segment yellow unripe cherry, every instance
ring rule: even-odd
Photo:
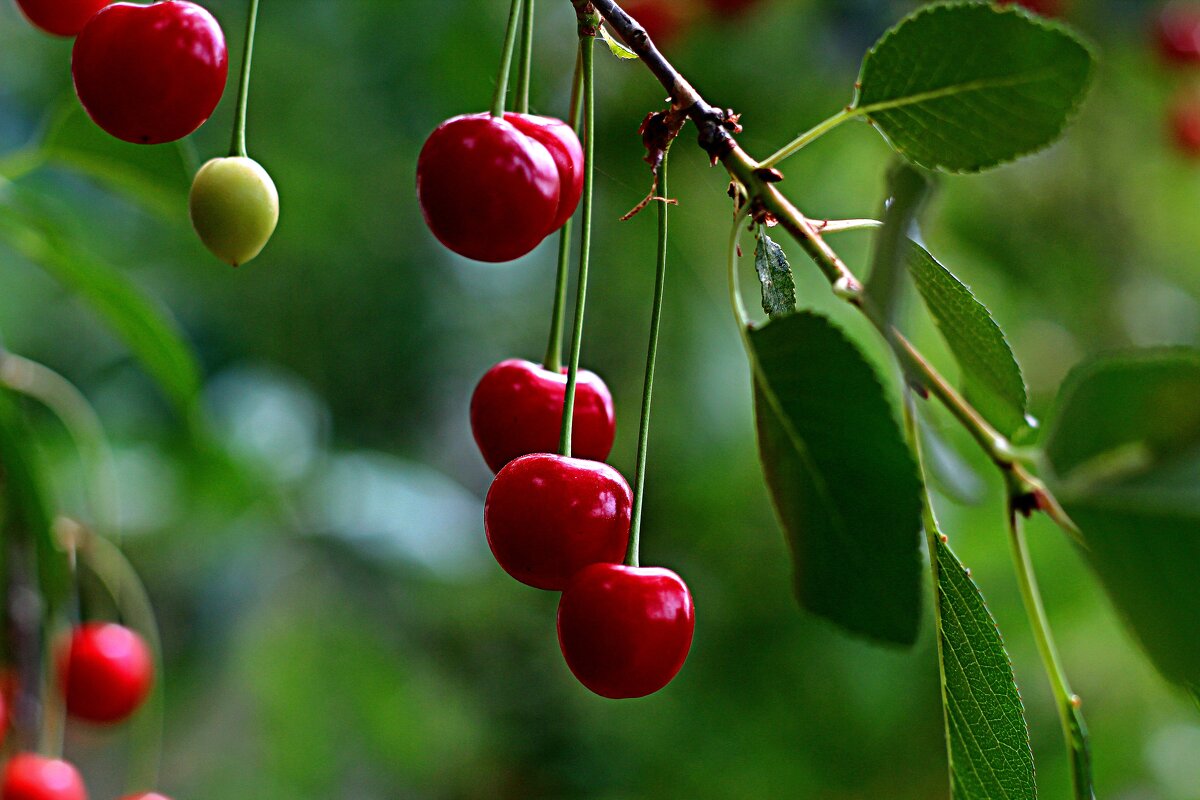
[[[219,259],[236,267],[247,262],[259,254],[273,234],[279,217],[279,198],[275,184],[264,168],[252,158],[236,156],[209,160],[196,174],[189,197],[189,209],[193,225],[202,242]]]

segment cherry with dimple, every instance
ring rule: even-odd
[[[473,260],[496,263],[516,259],[532,251],[550,231],[560,204],[560,173],[552,154],[538,139],[521,131],[510,121],[485,113],[454,117],[440,124],[424,143],[417,164],[417,196],[424,219],[435,237],[450,250]]]
[[[116,138],[138,144],[156,144],[177,140],[193,132],[210,117],[221,97],[226,83],[228,68],[226,43],[220,25],[205,8],[185,0],[167,0],[149,5],[120,2],[104,7],[88,21],[77,38],[72,55],[72,73],[78,99],[95,123]]]
[[[486,538],[498,563],[514,579],[539,589],[562,590],[575,573],[593,562],[618,562],[624,557],[629,541],[632,500],[631,488],[619,472],[608,464],[549,453],[525,455],[510,462],[496,475],[486,498],[484,512]]]
[[[475,440],[486,462],[493,472],[498,472],[513,459],[527,454],[555,452],[559,444],[567,379],[564,371],[555,373],[535,363],[519,359],[509,359],[496,364],[481,379],[472,396],[470,407],[470,421]],[[572,431],[572,452],[580,458],[601,461],[607,458],[613,445],[615,433],[615,417],[612,397],[605,383],[591,371],[580,370],[577,375]]]
[[[695,615],[691,594],[685,583],[672,570],[597,563],[582,570],[571,579],[560,599],[557,624],[560,644],[567,665],[578,680],[593,693],[612,699],[644,697],[665,687],[679,671],[687,657],[694,634]]]
[[[523,133],[542,144],[548,151],[555,163],[559,178],[559,197],[557,209],[547,231],[547,235],[560,229],[576,210],[582,195],[584,172],[584,156],[581,144],[573,129],[566,123],[555,118],[509,112],[503,117]]]
[[[113,0],[17,0],[17,4],[23,14],[32,24],[46,32],[58,36],[69,37],[77,35],[91,18],[102,8]]]
[[[44,757],[33,753],[22,753],[12,757],[5,767],[0,785],[0,800],[87,800],[87,793],[79,772],[69,762]]]

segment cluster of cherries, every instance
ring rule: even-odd
[[[528,361],[513,359],[494,365],[479,382],[470,404],[471,429],[484,459],[496,475],[485,501],[486,538],[499,565],[516,580],[535,588],[562,592],[558,613],[558,636],[568,667],[586,688],[608,698],[643,697],[665,686],[679,671],[691,647],[695,611],[687,585],[671,570],[623,565],[630,543],[633,494],[623,475],[605,462],[615,439],[613,397],[600,377],[584,369],[577,373],[571,431],[572,457],[557,454],[567,394],[567,375]],[[500,262],[523,256],[563,225],[579,204],[584,176],[584,153],[574,130],[561,120],[508,112],[500,117],[484,114],[457,116],[441,124],[428,138],[417,161],[417,195],[424,216],[436,238],[456,253],[481,261]]]
[[[223,95],[228,75],[228,54],[222,27],[207,9],[186,0],[165,0],[147,5],[107,0],[16,0],[29,22],[50,34],[76,38],[72,51],[71,70],[77,97],[92,120],[107,133],[126,142],[148,145],[172,142],[191,134],[208,120]],[[209,160],[196,175],[189,200],[192,222],[203,243],[220,259],[237,267],[257,255],[270,239],[278,220],[278,192],[268,173],[255,161],[242,155]]]
[[[1168,65],[1185,68],[1200,65],[1200,3],[1173,3],[1166,6],[1158,16],[1155,32],[1159,53]],[[1181,153],[1194,158],[1200,157],[1200,88],[1194,82],[1178,90],[1169,113],[1169,128],[1172,139]]]
[[[126,627],[112,623],[90,622],[77,627],[59,650],[56,664],[58,681],[67,713],[73,718],[95,724],[109,725],[125,721],[141,706],[149,694],[154,681],[154,662],[150,649],[139,635]],[[18,754],[9,759],[0,778],[0,800],[87,800],[87,792],[79,772],[68,762],[27,752]],[[0,739],[6,731],[8,716],[5,706],[11,703],[12,691],[7,698],[0,694]],[[152,792],[126,796],[123,800],[168,800],[164,796]]]

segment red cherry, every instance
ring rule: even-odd
[[[690,21],[686,12],[675,0],[629,0],[621,5],[631,17],[638,21],[656,43],[660,45],[669,43],[686,30]]]
[[[87,623],[75,629],[68,645],[61,650],[58,665],[60,682],[63,687],[68,713],[75,717],[97,723],[113,723],[127,718],[141,705],[149,693],[154,677],[153,659],[149,649],[140,636],[128,628],[113,623]]]
[[[624,558],[630,530],[632,491],[619,472],[607,464],[546,453],[526,455],[509,462],[496,476],[486,498],[484,513],[486,536],[497,562],[514,579],[539,589],[561,590],[579,569],[597,562],[619,562]]]
[[[1180,152],[1193,158],[1200,157],[1200,97],[1186,96],[1176,101],[1170,115],[1170,123],[1171,133],[1175,143]]]
[[[76,91],[81,103],[96,124],[115,137],[134,143],[154,144],[178,140],[194,131],[209,118],[220,99],[226,83],[228,64],[226,44],[219,24],[206,9],[185,0],[167,0],[149,5],[118,2],[101,9],[83,28],[73,48],[72,69]]]
[[[556,213],[547,234],[557,231],[571,217],[578,205],[582,194],[584,174],[584,156],[581,144],[574,130],[563,121],[553,118],[507,112],[504,118],[526,135],[541,143],[548,150],[554,161],[559,175],[559,199]]]
[[[1017,4],[1022,6],[1036,14],[1047,17],[1054,17],[1061,16],[1063,12],[1064,0],[999,0],[999,5],[1004,5]]]
[[[49,34],[68,37],[77,35],[91,17],[113,0],[17,0],[17,4],[22,12],[31,23]]]
[[[555,452],[559,444],[566,384],[565,373],[556,374],[535,363],[518,359],[509,359],[496,364],[481,379],[471,399],[470,416],[472,431],[484,459],[493,472],[498,472],[505,464],[522,455]],[[611,451],[615,434],[615,418],[612,397],[605,383],[591,371],[581,370],[577,374],[576,394],[572,430],[572,452],[580,458],[603,462]]]
[[[1160,53],[1166,60],[1177,63],[1192,63],[1200,61],[1200,6],[1193,4],[1173,4],[1167,6],[1158,17],[1156,27],[1156,36]]]
[[[559,173],[553,157],[543,144],[517,129],[512,123],[485,113],[454,117],[440,124],[424,143],[417,165],[417,195],[427,225],[442,244],[462,256],[485,262],[509,261],[529,253],[549,233],[559,207]]]
[[[0,794],[0,800],[86,800],[87,793],[81,777],[75,767],[65,761],[50,759],[31,753],[22,753],[11,758],[5,767]]]
[[[644,697],[666,686],[678,672],[688,655],[694,632],[694,604],[686,584],[671,569],[632,567],[616,564],[592,564],[574,576],[560,598],[557,623],[560,646],[570,670],[583,685],[596,694],[613,699]]]

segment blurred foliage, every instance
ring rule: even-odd
[[[632,798],[817,797],[827,800],[946,797],[946,769],[929,596],[917,649],[902,652],[868,646],[797,610],[785,545],[770,510],[754,445],[749,376],[725,297],[726,177],[685,147],[673,160],[675,211],[642,557],[678,570],[690,583],[699,609],[695,646],[681,676],[659,696],[614,704],[591,696],[571,679],[554,640],[555,597],[514,584],[489,560],[480,509],[489,477],[465,421],[473,382],[498,359],[542,352],[552,291],[553,245],[509,266],[468,263],[441,249],[423,227],[412,191],[417,149],[440,119],[488,106],[506,3],[481,0],[334,3],[301,0],[262,7],[250,117],[250,152],[271,171],[282,193],[281,227],[260,259],[236,272],[214,261],[191,235],[183,202],[142,204],[57,161],[20,177],[17,187],[38,197],[75,264],[105,264],[172,313],[200,359],[207,430],[186,427],[125,345],[81,300],[17,249],[0,246],[0,329],[5,347],[63,371],[95,402],[114,444],[128,549],[159,611],[168,668],[165,791],[179,798]],[[1034,415],[1044,414],[1064,374],[1083,356],[1129,345],[1200,344],[1200,167],[1173,152],[1165,128],[1169,98],[1200,79],[1162,66],[1149,45],[1150,2],[1074,0],[1069,18],[1101,45],[1096,89],[1064,141],[1042,155],[984,176],[947,179],[927,216],[926,241],[994,312],[1027,373]],[[1200,796],[1200,721],[1189,703],[1153,673],[1070,542],[1041,520],[1029,536],[1067,669],[1086,704],[1102,798],[1193,800]],[[667,51],[708,99],[744,112],[744,146],[761,157],[848,102],[863,50],[914,4],[895,0],[764,0],[743,19],[698,22]],[[616,222],[650,187],[636,127],[663,95],[642,68],[600,54],[597,225],[585,363],[607,379],[618,401],[617,467],[631,473],[655,249],[652,215]],[[1069,779],[1057,722],[1007,559],[1000,486],[960,431],[934,407],[931,422],[986,481],[978,506],[938,500],[940,521],[1004,632],[1027,709],[1043,795],[1060,796]],[[70,101],[69,43],[33,32],[6,1],[0,13],[0,172],[23,173],[26,148]],[[860,217],[876,212],[890,151],[865,125],[839,129],[786,164],[787,190],[811,216]],[[575,39],[569,4],[541,0],[533,102],[536,111],[564,115]],[[81,763],[96,797],[116,796],[126,744],[122,734],[72,728],[67,752]],[[86,519],[83,479],[67,438],[46,414],[32,413],[61,504]],[[823,278],[792,252],[799,303],[830,315],[884,364],[883,345],[831,296]],[[224,154],[234,98],[230,90],[213,120],[192,138],[199,158]],[[244,4],[212,0],[233,47],[239,47]],[[867,235],[847,232],[834,242],[853,266],[867,261]],[[952,359],[927,321],[913,337],[947,369]]]

